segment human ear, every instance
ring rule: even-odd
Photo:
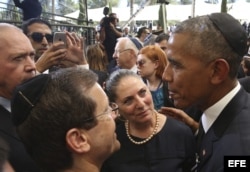
[[[224,59],[217,59],[211,63],[212,67],[211,82],[214,84],[218,84],[224,81],[228,76],[229,78],[229,74],[230,68],[228,62]]]
[[[159,60],[155,60],[154,62],[155,66],[155,69],[157,69],[159,65]]]
[[[73,128],[66,133],[66,142],[68,146],[73,152],[80,153],[88,152],[90,149],[90,145],[88,141],[88,138],[86,133],[83,129]]]

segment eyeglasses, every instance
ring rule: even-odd
[[[120,51],[116,50],[115,50],[114,54],[120,54],[126,51],[130,50],[132,49],[125,49]]]
[[[92,119],[97,118],[104,115],[108,115],[115,119],[115,118],[120,116],[119,113],[119,108],[117,104],[112,102],[112,103],[109,104],[109,108],[108,111],[102,113],[92,117],[88,118],[83,121],[84,122],[91,120],[94,120]]]
[[[167,48],[168,47],[160,47],[164,52]]]
[[[144,65],[144,64],[147,62],[143,60],[139,60],[138,62],[137,60],[137,65],[140,67]]]
[[[34,32],[31,34],[27,36],[30,36],[35,42],[40,43],[41,43],[44,37],[45,37],[48,42],[51,43],[53,42],[53,35],[51,34],[43,34],[38,32]]]

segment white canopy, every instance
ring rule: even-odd
[[[167,19],[170,20],[179,20],[181,21],[186,19],[190,16],[192,16],[192,5],[171,5],[171,4],[166,6],[167,12]],[[227,6],[231,9],[227,12],[232,15],[236,18],[238,19],[249,20],[250,22],[250,17],[248,12],[250,8],[250,3],[243,2],[239,2],[239,3],[230,4]],[[142,10],[135,16],[135,20],[158,20],[159,6],[160,5],[154,5],[150,6],[147,6]],[[209,14],[215,12],[220,12],[220,4],[215,4],[199,3],[196,7],[195,12],[195,16],[197,16]],[[130,8],[128,7],[119,8],[113,7],[111,12],[117,13],[118,17],[120,21],[127,21],[130,17]],[[104,17],[103,12],[103,8],[98,8],[96,9],[88,9],[88,18],[93,20],[94,21],[99,21]],[[74,18],[78,18],[79,12],[79,10],[75,11],[75,12],[65,15],[66,16]],[[134,7],[134,12],[138,11],[138,7],[136,4]]]

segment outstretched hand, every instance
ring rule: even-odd
[[[84,39],[81,37],[77,36],[77,34],[76,33],[72,33],[66,32],[67,44],[67,51],[66,56],[64,60],[67,61],[68,61],[76,65],[80,65],[87,64],[87,61],[85,56],[84,47]]]
[[[57,42],[59,43],[55,43],[46,51],[45,51],[37,61],[36,63],[36,67],[37,71],[41,73],[50,68],[53,66],[58,65],[66,56],[66,49],[64,48],[60,48],[62,47],[64,43],[62,42]]]
[[[194,133],[199,127],[199,123],[197,122],[182,110],[180,109],[169,107],[161,107],[161,110],[160,108],[159,112],[168,116],[170,116],[178,120],[183,122],[191,128]]]

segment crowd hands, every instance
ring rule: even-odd
[[[230,150],[225,144],[227,140],[222,133],[220,144],[225,146],[225,150],[218,150],[215,144],[216,152],[211,152],[212,159],[206,159],[207,142],[203,142],[196,147],[195,138],[201,130],[201,118],[205,116],[204,112],[219,101],[233,89],[245,98],[250,96],[240,89],[236,75],[232,76],[236,69],[228,64],[227,59],[212,59],[213,65],[204,68],[203,60],[196,60],[201,65],[196,67],[184,66],[188,63],[179,64],[178,57],[185,59],[184,55],[175,50],[186,44],[190,35],[173,31],[173,35],[163,33],[158,35],[154,34],[146,27],[139,29],[136,38],[116,28],[118,20],[113,12],[114,23],[110,22],[102,41],[98,39],[96,45],[88,45],[85,52],[84,38],[79,37],[76,33],[65,32],[66,36],[66,47],[64,42],[53,43],[45,36],[52,33],[51,26],[43,20],[35,19],[26,26],[25,33],[36,52],[35,58],[29,61],[30,65],[34,64],[37,75],[31,75],[20,81],[16,81],[12,96],[5,96],[5,89],[1,88],[0,96],[11,100],[11,108],[14,125],[9,121],[8,125],[17,128],[18,137],[14,141],[2,131],[9,127],[1,129],[1,135],[10,145],[10,156],[9,160],[15,171],[21,171],[38,172],[38,168],[44,171],[75,171],[107,172],[118,171],[123,172],[148,171],[152,168],[157,171],[213,171],[218,170],[223,172],[223,156]],[[225,41],[218,32],[227,37],[226,33],[219,27],[212,31],[225,47],[233,47],[225,53],[233,54],[233,58],[244,55],[242,50],[245,45],[235,46],[234,42],[239,43],[237,36]],[[210,25],[210,20],[223,28],[222,24],[216,22],[218,18],[227,23],[233,22],[236,26],[232,30],[241,32],[235,20],[227,15],[216,13],[208,17],[198,17],[196,23],[204,22],[203,25]],[[181,100],[169,89],[179,89],[191,97],[201,100],[199,106],[190,99]],[[186,73],[194,71],[210,70],[206,73],[201,73],[202,77],[188,74],[189,78],[178,76],[178,72]],[[187,33],[192,32],[194,23],[187,21],[176,28],[186,29]],[[22,146],[20,137],[23,142],[27,152],[20,147],[22,154],[15,157],[16,145]],[[244,57],[242,64],[245,79],[247,75],[248,57]],[[211,104],[208,103],[206,91],[222,97],[215,97]],[[234,138],[233,146],[245,148],[250,140],[246,140],[242,145]],[[214,130],[219,130],[212,126],[203,137],[208,140]],[[1,25],[2,33],[7,28],[11,29],[21,36],[17,29],[10,26]],[[32,38],[32,33],[41,33],[43,38],[39,41]],[[190,54],[191,48],[186,52],[189,63],[196,63]],[[198,86],[198,80],[207,84],[204,89]],[[234,107],[240,108],[230,92]],[[197,52],[205,51],[202,46],[196,45]],[[44,72],[55,67],[56,71],[49,74]],[[70,68],[83,65],[91,70],[79,68]],[[230,131],[237,122],[227,125]],[[184,91],[182,84],[194,92]],[[237,155],[250,153],[237,150]],[[192,80],[194,90],[190,87],[188,79]],[[25,157],[21,165],[17,163],[21,157]],[[10,114],[1,107],[1,114]],[[16,136],[16,131],[11,131],[11,135]],[[219,125],[221,121],[217,122],[215,118],[215,126]],[[222,112],[221,118],[225,118],[225,112]],[[195,95],[198,88],[200,89],[199,95]],[[146,155],[147,162],[141,157]],[[222,52],[216,49],[217,55]],[[24,45],[28,47],[28,43],[24,41]],[[250,133],[245,133],[248,139]],[[179,154],[179,148],[184,152]],[[68,68],[61,70],[56,70],[59,68]],[[176,75],[175,82],[172,75]],[[212,88],[219,88],[220,92]],[[243,131],[236,131],[236,135]],[[250,109],[247,105],[247,114]],[[249,119],[242,116],[247,122]],[[228,70],[234,70],[231,74]],[[225,107],[228,113],[229,107]],[[209,72],[214,74],[208,76]],[[205,79],[210,78],[211,82]],[[32,151],[38,152],[35,155]],[[167,158],[170,154],[172,158]],[[197,35],[195,39],[199,40]]]
[[[70,33],[66,31],[65,30],[66,37],[66,45],[64,45],[65,43],[63,42],[58,42],[51,45],[41,56],[36,62],[36,68],[39,73],[42,73],[48,69],[54,66],[61,68],[71,67],[79,65],[86,65],[87,61],[85,57],[84,46],[84,38],[80,38],[76,33]]]

